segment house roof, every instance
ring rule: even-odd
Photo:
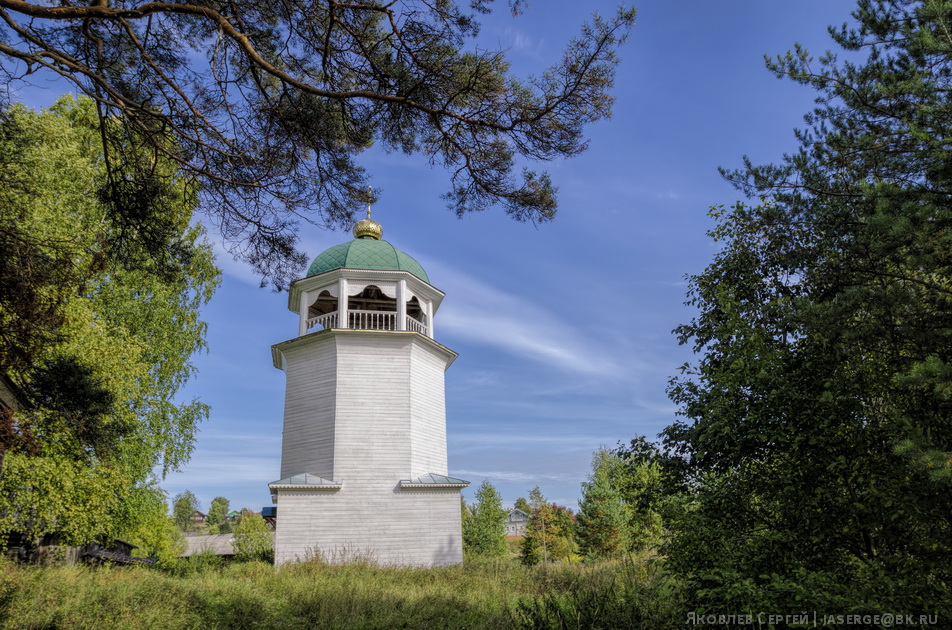
[[[189,556],[207,552],[210,552],[216,555],[234,555],[233,544],[234,536],[230,533],[226,534],[221,534],[197,536],[189,536],[185,538],[187,545],[187,549],[181,556]]]
[[[216,555],[229,556],[234,554],[233,541],[234,543],[234,535],[230,533],[226,534],[222,534],[195,536],[188,536],[185,538],[187,545],[187,550],[181,555],[184,557],[204,553],[212,553]],[[272,539],[275,532],[271,532]]]
[[[444,487],[462,488],[467,486],[471,483],[464,480],[443,475],[430,473],[414,479],[400,480],[400,488],[421,488]]]

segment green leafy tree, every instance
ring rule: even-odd
[[[523,563],[529,565],[536,564],[541,561],[545,562],[571,559],[578,549],[574,539],[575,516],[566,508],[547,501],[537,485],[529,494],[530,517],[525,534],[520,544],[520,556]]]
[[[593,455],[592,471],[587,482],[583,483],[583,496],[579,503],[579,512],[577,516],[577,537],[581,553],[587,559],[591,559],[615,556],[626,552],[630,545],[629,516],[626,510],[621,493],[612,483],[611,468],[620,466],[620,460],[606,449],[601,449]]]
[[[33,539],[54,531],[70,544],[117,535],[151,512],[149,493],[158,493],[157,478],[187,460],[194,441],[195,426],[208,412],[200,401],[179,402],[176,393],[194,371],[189,357],[204,346],[204,326],[197,313],[219,281],[209,247],[202,242],[202,228],[189,225],[195,200],[187,181],[176,176],[173,164],[153,154],[139,156],[108,172],[103,162],[104,142],[135,145],[135,137],[119,138],[115,121],[101,126],[92,101],[65,98],[43,113],[12,105],[0,112],[0,147],[4,168],[0,184],[0,229],[12,249],[0,248],[0,286],[21,288],[28,307],[22,309],[18,298],[0,290],[0,352],[7,375],[22,395],[22,407],[3,423],[0,480],[0,532],[23,531]],[[113,215],[103,199],[123,189],[126,174],[147,168],[157,175],[152,188],[126,191],[127,210],[137,204],[151,213],[135,230]],[[20,347],[23,318],[38,309],[49,316],[40,320],[38,337]],[[19,273],[20,264],[49,265],[56,274]]]
[[[254,560],[273,562],[274,555],[273,546],[273,534],[261,515],[247,510],[243,510],[241,519],[234,528],[233,546],[236,559],[243,561]]]
[[[547,552],[551,560],[564,561],[577,561],[579,549],[576,539],[577,535],[576,530],[577,526],[576,517],[572,510],[564,506],[553,503],[548,506],[550,514],[550,521],[546,528],[547,544]]]
[[[949,489],[952,443],[952,208],[947,201],[952,185],[946,138],[952,133],[948,81],[952,68],[952,2],[861,2],[855,12],[856,26],[830,30],[837,43],[852,54],[847,64],[829,53],[816,64],[800,49],[769,64],[774,71],[818,90],[818,106],[797,136],[801,147],[778,164],[746,167],[726,175],[758,202],[712,211],[717,224],[711,235],[723,245],[708,269],[691,280],[689,298],[699,314],[677,333],[702,356],[673,383],[671,393],[686,419],[666,429],[667,443],[685,457],[696,497],[668,551],[669,562],[694,596],[693,609],[858,612],[884,612],[900,606],[949,617],[948,585],[952,579],[952,494]]]
[[[630,535],[630,547],[632,551],[658,547],[665,539],[666,535],[690,504],[692,496],[691,488],[686,482],[685,461],[680,457],[664,453],[657,445],[640,436],[635,438],[627,445],[621,445],[612,452],[613,458],[608,468],[612,486],[620,491],[627,512]]]
[[[199,503],[197,497],[190,490],[186,490],[174,497],[173,502],[173,520],[176,526],[183,532],[190,532],[195,530],[194,516],[195,512],[199,510]]]
[[[549,556],[545,532],[546,520],[551,524],[551,516],[548,504],[538,485],[529,492],[528,508],[529,520],[526,526],[526,531],[520,543],[520,556],[523,563],[527,565],[537,564],[541,561],[548,561]]]
[[[555,187],[546,173],[515,169],[517,162],[548,160],[576,155],[585,149],[584,125],[610,116],[616,54],[634,22],[634,9],[621,8],[609,18],[595,16],[567,46],[561,62],[528,82],[511,76],[505,53],[475,46],[479,25],[475,16],[453,2],[312,2],[292,4],[266,0],[231,3],[132,2],[117,0],[107,3],[2,2],[0,12],[0,67],[11,84],[44,68],[74,83],[77,89],[96,100],[99,119],[120,121],[127,136],[134,134],[199,179],[203,205],[237,255],[280,285],[293,278],[305,259],[296,249],[295,223],[300,216],[320,226],[350,226],[353,212],[370,200],[368,177],[356,156],[372,145],[424,156],[452,173],[446,204],[459,215],[498,204],[517,220],[547,221],[556,215]],[[117,146],[103,157],[112,168],[125,163],[132,147]],[[143,216],[119,203],[111,207],[134,225]],[[489,13],[493,0],[465,3],[476,13]],[[515,13],[522,12],[524,1],[509,2]],[[145,179],[134,178],[124,181],[135,188]]]
[[[516,499],[514,504],[514,508],[519,509],[529,515],[531,508],[528,501],[524,497],[520,497]]]
[[[229,500],[224,497],[217,497],[212,500],[210,505],[207,517],[207,524],[209,528],[209,533],[229,533],[229,531],[223,531],[222,527],[225,523],[228,515],[229,507]]]
[[[468,520],[472,518],[472,512],[466,502],[464,497],[460,496],[461,514],[461,529],[465,532],[468,525]],[[465,540],[464,543],[465,546]]]
[[[148,506],[129,528],[121,533],[120,538],[134,544],[139,548],[134,551],[135,556],[155,558],[161,563],[172,562],[186,551],[187,547],[183,533],[168,514],[168,505],[164,497],[164,492],[149,492],[144,501]]]
[[[506,544],[505,531],[507,513],[502,507],[502,500],[494,487],[488,480],[484,480],[476,493],[476,502],[470,510],[470,515],[464,520],[463,531],[463,541],[464,549],[468,554],[491,556],[504,556],[509,552]]]
[[[534,531],[527,529],[526,533],[521,539],[519,545],[519,556],[522,563],[528,566],[532,566],[538,564],[543,558],[543,551],[540,544],[538,544],[539,538]]]

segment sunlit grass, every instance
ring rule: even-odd
[[[169,571],[138,567],[96,568],[77,566],[51,568],[20,567],[8,562],[0,563],[0,628],[283,628],[380,628],[659,627],[657,610],[665,611],[665,601],[636,601],[638,597],[671,600],[658,586],[659,575],[649,558],[593,564],[554,564],[529,568],[508,559],[470,560],[463,566],[428,569],[378,567],[365,564],[333,566],[317,562],[304,562],[277,569],[262,563],[238,563],[220,566],[208,562],[198,569],[182,567]],[[651,624],[644,623],[645,612],[654,611]]]

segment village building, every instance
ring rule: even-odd
[[[274,365],[286,373],[286,389],[280,479],[268,484],[275,504],[275,564],[316,557],[338,563],[364,558],[381,564],[428,566],[456,564],[462,561],[460,492],[469,482],[448,476],[447,462],[444,373],[458,355],[435,340],[434,319],[444,296],[416,260],[382,239],[382,226],[370,219],[369,215],[354,227],[354,240],[329,248],[314,259],[305,277],[291,283],[288,308],[299,316],[297,337],[271,347]]]
[[[530,516],[526,512],[518,508],[514,508],[508,511],[506,522],[506,536],[513,537],[520,537],[525,535]]]
[[[201,530],[205,525],[207,521],[207,514],[202,512],[198,510],[195,510],[192,515],[190,520],[191,524],[190,530],[186,532],[187,534],[196,531]]]

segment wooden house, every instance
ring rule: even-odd
[[[506,536],[525,536],[527,526],[530,516],[525,512],[518,508],[513,508],[508,512],[506,523]]]

